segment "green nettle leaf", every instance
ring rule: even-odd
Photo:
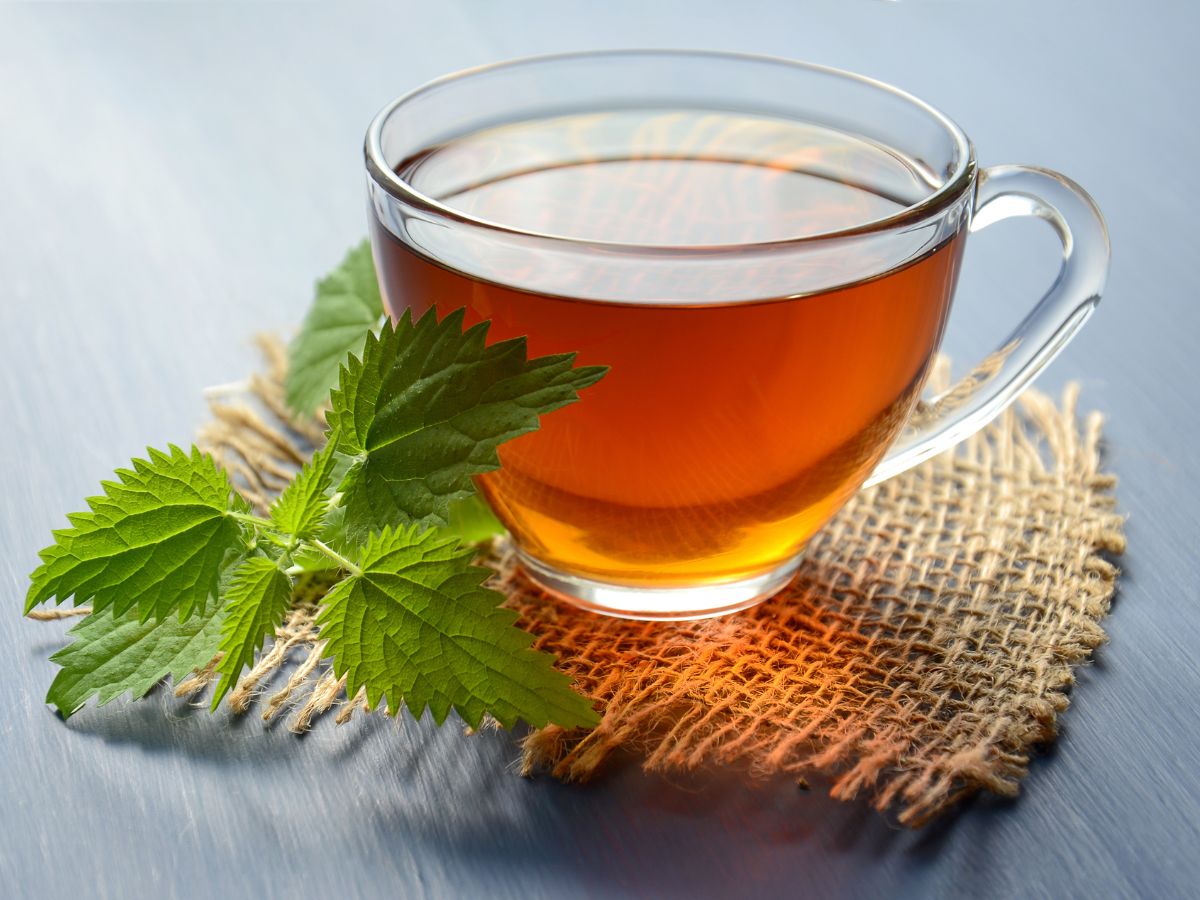
[[[42,563],[32,574],[25,610],[54,598],[60,603],[73,596],[77,605],[90,600],[96,613],[110,608],[119,619],[136,606],[140,620],[161,619],[176,611],[182,619],[205,609],[210,598],[216,596],[221,569],[229,557],[245,549],[247,538],[243,527],[234,514],[250,511],[244,501],[235,493],[226,473],[218,468],[212,458],[193,447],[190,454],[173,445],[165,452],[148,448],[149,460],[134,459],[131,468],[116,471],[119,481],[103,481],[104,495],[87,499],[90,511],[68,515],[72,527],[54,531],[55,543],[40,552]]]
[[[574,367],[574,353],[527,359],[524,338],[487,345],[487,322],[464,330],[465,310],[438,320],[433,310],[414,322],[409,314],[371,334],[384,312],[368,246],[364,241],[317,288],[316,301],[290,351],[287,404],[308,413],[330,398],[328,446],[314,455],[271,506],[268,519],[255,515],[211,457],[193,449],[150,450],[102,488],[42,552],[26,597],[26,612],[44,601],[92,603],[94,612],[69,632],[73,642],[51,658],[61,666],[46,699],[68,717],[95,694],[102,704],[128,691],[136,700],[158,682],[212,664],[220,676],[211,704],[215,710],[292,607],[294,573],[322,571],[321,585],[332,583],[316,625],[351,696],[364,687],[371,704],[431,711],[439,725],[453,708],[473,726],[488,712],[503,724],[590,726],[599,721],[588,700],[573,691],[551,656],[532,649],[533,636],[515,627],[516,614],[501,607],[503,596],[482,586],[489,572],[471,564],[472,545],[504,530],[474,489],[473,477],[498,468],[498,445],[538,428],[540,416],[572,402],[607,371],[602,367]]]
[[[440,725],[453,707],[469,725],[477,726],[486,711],[508,728],[520,719],[537,728],[551,722],[564,727],[594,726],[599,720],[589,701],[572,690],[568,678],[553,668],[553,656],[531,650],[532,635],[515,627],[516,613],[499,607],[503,596],[481,585],[489,572],[471,564],[472,553],[453,540],[415,527],[373,535],[357,559],[357,569],[329,592],[318,622],[336,673],[347,677],[347,694],[352,697],[363,686],[372,707],[386,697],[392,711],[404,703],[418,717],[427,706]]]
[[[236,682],[245,666],[251,662],[255,652],[282,621],[289,607],[292,594],[292,580],[268,557],[255,556],[246,559],[233,570],[226,593],[224,621],[221,630],[220,649],[223,655],[216,669],[222,677],[214,692],[211,707],[215,711],[221,700]]]
[[[315,297],[299,333],[289,348],[288,372],[285,385],[287,405],[296,413],[309,414],[327,401],[331,389],[337,385],[340,366],[349,354],[360,352],[367,334],[376,327],[385,312],[373,264],[369,243],[365,240],[348,253],[336,270],[318,283]]]
[[[142,621],[134,610],[118,616],[109,610],[88,615],[68,633],[73,641],[50,658],[61,666],[45,699],[67,717],[82,707],[90,696],[97,695],[101,706],[128,691],[136,701],[165,677],[182,678],[193,670],[208,665],[218,652],[223,611],[215,605],[210,611],[182,621],[173,616],[158,620]]]
[[[329,506],[328,491],[331,485],[334,466],[336,461],[333,444],[329,443],[326,447],[316,453],[287,486],[272,506],[270,512],[271,521],[282,531],[301,541],[317,535],[321,529]]]
[[[466,544],[476,544],[505,533],[504,527],[481,496],[477,493],[450,505],[448,512],[448,525],[439,531],[447,536],[453,535]]]
[[[471,477],[499,468],[498,445],[538,428],[538,417],[577,400],[578,391],[600,380],[607,368],[594,366],[573,368],[574,353],[527,359],[524,338],[486,345],[487,321],[463,331],[464,310],[457,310],[439,321],[432,309],[414,323],[407,312],[396,325],[385,324],[379,334],[368,336],[361,359],[352,356],[342,371],[339,387],[331,394],[332,408],[327,417],[337,439],[337,451],[353,460],[340,485],[347,537],[359,542],[386,526],[446,525],[450,505],[474,492]]]

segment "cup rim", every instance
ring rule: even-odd
[[[730,51],[656,48],[637,49],[631,48],[577,51],[530,55],[457,70],[429,81],[393,99],[376,114],[368,128],[364,144],[364,155],[369,175],[378,186],[397,199],[425,213],[457,223],[517,237],[609,252],[629,252],[677,255],[705,255],[767,251],[886,232],[925,219],[952,206],[972,184],[977,169],[973,144],[959,125],[939,109],[908,92],[880,80],[834,67],[773,55]],[[838,77],[889,93],[930,115],[953,139],[958,160],[954,173],[936,190],[919,201],[880,219],[839,229],[766,241],[711,245],[652,245],[584,238],[520,228],[465,213],[418,190],[387,165],[382,148],[383,129],[390,116],[411,100],[439,87],[490,72],[576,59],[635,57],[710,58],[730,61],[769,63]]]

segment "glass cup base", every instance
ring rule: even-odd
[[[516,553],[524,570],[531,580],[560,600],[590,612],[625,619],[660,621],[694,620],[721,616],[748,608],[775,594],[791,580],[803,557],[803,551],[771,571],[740,580],[693,587],[654,588],[629,586],[586,578],[560,571],[517,549]]]

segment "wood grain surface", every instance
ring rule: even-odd
[[[1196,231],[1198,125],[1194,112],[1199,17],[1190,3],[1111,0],[925,2],[478,2],[0,5],[0,579],[9,612],[0,617],[0,896],[11,897],[710,897],[1194,897],[1199,879],[1200,595]],[[148,702],[85,710],[65,725],[42,702],[65,626],[23,621],[18,612],[36,552],[102,478],[148,444],[186,442],[205,416],[202,388],[242,377],[256,362],[250,335],[295,326],[317,278],[366,230],[360,144],[368,119],[391,97],[445,71],[528,53],[629,45],[728,48],[805,58],[873,75],[911,90],[955,116],[975,140],[982,163],[1033,162],[1063,170],[1091,190],[1109,218],[1115,257],[1105,304],[1041,384],[1083,381],[1085,405],[1108,412],[1108,464],[1118,475],[1130,543],[1107,644],[1080,674],[1059,742],[1037,762],[1018,802],[977,801],[921,833],[902,831],[870,811],[783,783],[752,787],[730,772],[672,782],[644,777],[629,763],[586,788],[517,777],[511,736],[371,718],[338,730],[328,720],[303,740],[251,718],[211,717],[158,691]],[[1037,222],[1002,223],[972,241],[947,346],[960,360],[985,351],[1054,275],[1055,241]]]

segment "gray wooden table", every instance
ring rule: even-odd
[[[477,2],[415,4],[0,4],[0,535],[0,579],[9,612],[0,616],[0,897],[470,896],[1193,897],[1200,877],[1198,718],[1200,439],[1197,369],[1200,305],[1196,276],[1198,16],[1186,3],[1101,0],[934,2]],[[186,442],[205,416],[202,388],[241,377],[257,363],[249,335],[296,324],[313,283],[365,229],[360,139],[371,114],[392,96],[444,71],[533,52],[631,45],[720,47],[805,58],[870,74],[910,89],[954,115],[977,142],[982,163],[1034,162],[1064,170],[1090,189],[1108,215],[1116,257],[1104,306],[1041,384],[1083,381],[1085,404],[1110,413],[1108,465],[1118,473],[1130,544],[1107,644],[1081,673],[1058,744],[1036,763],[1018,802],[977,801],[919,834],[899,830],[866,809],[780,784],[752,790],[730,775],[664,782],[625,766],[589,788],[515,777],[511,738],[373,719],[297,739],[281,728],[197,712],[159,692],[147,703],[86,710],[65,725],[41,703],[65,625],[29,623],[18,616],[27,576],[48,536],[112,468],[152,443]],[[961,358],[983,351],[1054,273],[1054,242],[1033,222],[1003,223],[972,242],[948,347]]]

